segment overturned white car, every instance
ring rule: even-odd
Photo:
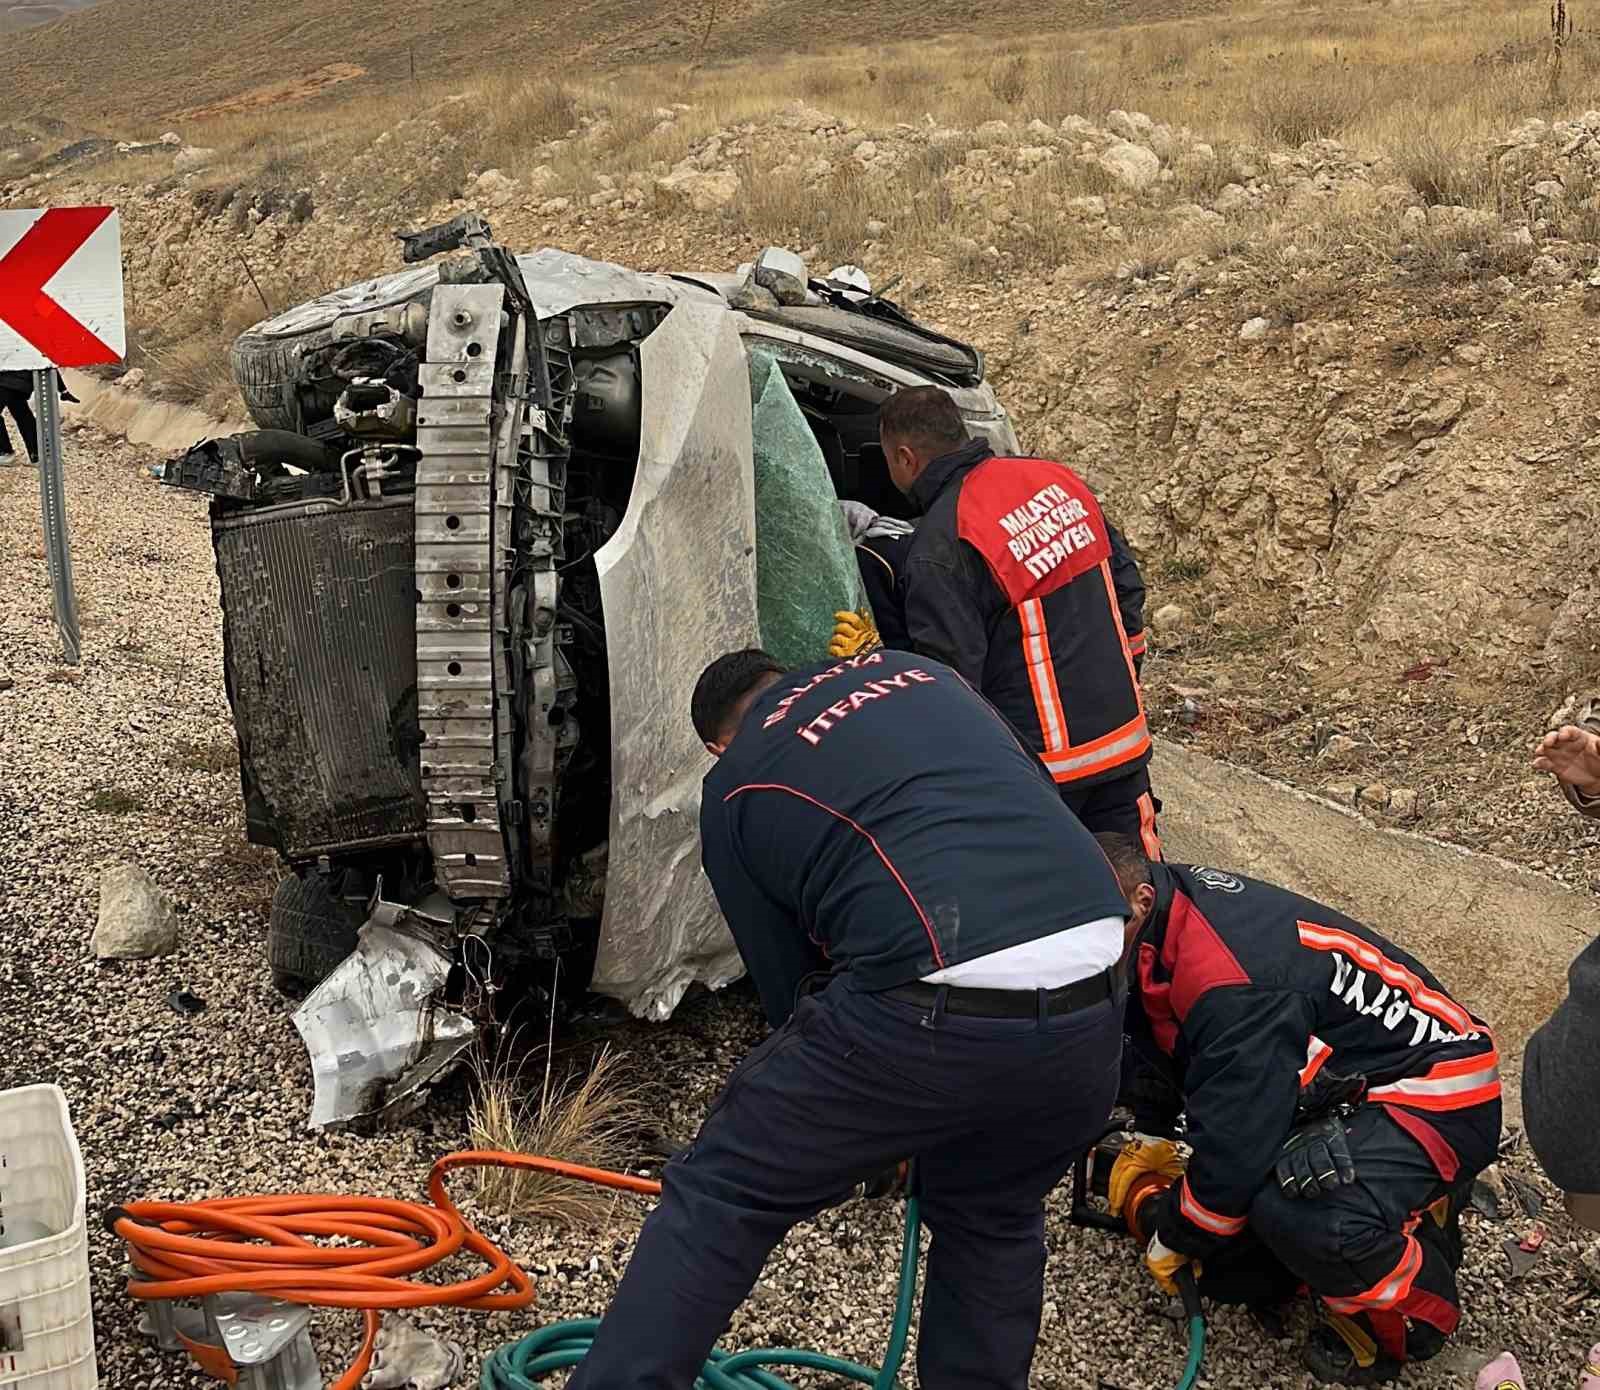
[[[332,293],[256,326],[234,345],[234,374],[259,430],[202,444],[166,467],[165,482],[211,493],[229,692],[237,731],[250,839],[276,849],[291,870],[275,900],[268,954],[281,985],[318,986],[297,1015],[317,1068],[316,1123],[350,1119],[415,1095],[472,1031],[452,1010],[463,981],[545,958],[643,1016],[665,1019],[692,982],[722,986],[742,969],[699,866],[696,814],[706,759],[686,717],[692,683],[712,656],[757,641],[794,662],[823,657],[835,610],[863,602],[839,498],[901,512],[876,439],[876,406],[898,386],[935,384],[949,391],[972,428],[1006,454],[1017,444],[975,350],[918,326],[849,267],[812,281],[797,258],[773,250],[737,274],[646,275],[551,250],[513,257],[470,217],[405,238],[408,262],[464,249],[468,253]]]

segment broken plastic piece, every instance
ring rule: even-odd
[[[420,1103],[433,1083],[459,1058],[477,1035],[474,1021],[439,1000],[452,964],[451,957],[430,938],[428,917],[418,910],[379,900],[359,937],[357,948],[310,994],[292,1018],[310,1053],[316,1091],[309,1126],[319,1129],[397,1110],[402,1113]]]
[[[204,1011],[208,1005],[204,999],[186,989],[174,989],[167,994],[166,1001],[173,1010],[183,1016],[194,1016]]]
[[[464,1366],[464,1354],[455,1343],[436,1338],[418,1328],[404,1317],[389,1313],[384,1317],[375,1344],[371,1367],[361,1383],[365,1390],[446,1390],[460,1375]]]

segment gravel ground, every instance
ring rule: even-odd
[[[119,1250],[93,1214],[126,1199],[326,1190],[418,1197],[432,1159],[466,1143],[460,1090],[408,1127],[373,1138],[307,1133],[310,1073],[284,1004],[268,983],[262,947],[274,865],[244,844],[220,653],[215,582],[202,504],[158,489],[142,471],[151,456],[85,431],[68,437],[72,532],[84,643],[83,667],[71,673],[58,666],[32,471],[0,471],[0,686],[0,780],[0,1087],[55,1080],[66,1089],[89,1169],[95,1310],[102,1384],[122,1390],[210,1384],[137,1338]],[[1049,1298],[1034,1380],[1041,1387],[1156,1390],[1176,1382],[1184,1357],[1174,1326],[1154,1314],[1136,1254],[1125,1241],[1069,1227],[1063,1193],[1051,1208]],[[794,1233],[733,1325],[729,1344],[793,1343],[875,1362],[886,1336],[900,1225],[899,1208],[852,1204]],[[1558,1217],[1536,1271],[1512,1285],[1500,1241],[1522,1226],[1469,1222],[1468,1319],[1448,1363],[1408,1377],[1410,1386],[1469,1386],[1475,1366],[1505,1345],[1517,1350],[1534,1386],[1568,1387],[1600,1324],[1600,1296],[1591,1296],[1575,1261],[1582,1242]],[[535,1315],[422,1315],[467,1346],[472,1385],[481,1356],[540,1321],[599,1313],[624,1264],[643,1204],[621,1198],[597,1228],[571,1231],[485,1219],[482,1227],[534,1273],[540,1292]],[[669,1026],[617,1025],[610,1040],[672,1086],[661,1124],[668,1133],[689,1132],[732,1064],[761,1032],[752,999],[739,989],[691,1002]],[[183,928],[180,952],[164,960],[96,966],[89,953],[101,866],[120,857],[143,865],[175,901]],[[1300,1387],[1291,1343],[1274,1344],[1238,1311],[1213,1317],[1207,1387]],[[317,1336],[325,1368],[336,1369],[354,1348],[354,1317],[320,1313]],[[205,1013],[181,1019],[165,1001],[180,986],[205,999]],[[1508,1162],[1550,1196],[1525,1156]]]

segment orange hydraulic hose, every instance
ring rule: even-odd
[[[379,1310],[445,1305],[491,1311],[528,1307],[536,1298],[531,1280],[517,1264],[465,1221],[445,1190],[445,1175],[461,1167],[493,1167],[537,1171],[647,1196],[660,1195],[660,1182],[530,1155],[496,1151],[460,1151],[437,1160],[428,1178],[429,1203],[380,1198],[327,1195],[239,1197],[186,1203],[137,1202],[115,1209],[111,1228],[128,1246],[131,1263],[143,1278],[129,1279],[128,1292],[139,1300],[181,1299],[221,1293],[258,1292],[291,1303],[363,1310],[366,1335],[355,1363],[334,1383],[333,1390],[354,1390],[369,1369],[379,1326]],[[489,1268],[476,1277],[441,1285],[412,1278],[465,1249],[480,1257]],[[313,1237],[338,1237],[345,1243],[332,1247],[317,1244]]]

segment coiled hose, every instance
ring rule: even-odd
[[[429,1203],[340,1195],[257,1196],[182,1203],[136,1202],[108,1210],[105,1224],[125,1242],[137,1276],[126,1287],[137,1300],[194,1299],[219,1293],[258,1292],[289,1303],[361,1310],[364,1318],[364,1340],[354,1363],[334,1382],[330,1390],[356,1390],[371,1365],[381,1311],[443,1305],[491,1312],[525,1308],[535,1300],[531,1279],[513,1260],[466,1222],[444,1188],[447,1174],[463,1167],[492,1167],[541,1172],[645,1196],[659,1196],[660,1182],[536,1156],[498,1151],[463,1151],[440,1158],[429,1173]],[[769,1367],[784,1366],[824,1371],[882,1390],[894,1385],[904,1358],[915,1303],[920,1229],[919,1202],[907,1200],[896,1305],[884,1364],[878,1369],[816,1352],[778,1347],[735,1353],[715,1349],[700,1375],[707,1390],[791,1390]],[[480,1390],[532,1390],[549,1371],[574,1365],[586,1355],[600,1321],[585,1319],[552,1324],[496,1351],[482,1368]],[[1193,1279],[1184,1270],[1178,1277],[1190,1323],[1189,1362],[1176,1390],[1193,1390],[1204,1348],[1204,1324]],[[477,1254],[489,1267],[477,1277],[440,1285],[411,1278],[464,1250]],[[312,1237],[338,1238],[338,1246],[319,1246]]]

